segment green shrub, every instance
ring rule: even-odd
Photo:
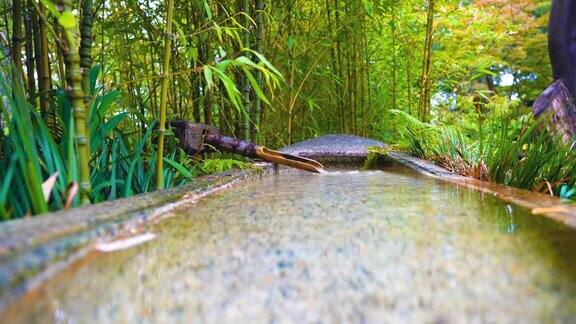
[[[560,138],[546,129],[550,121],[546,118],[535,119],[524,116],[513,118],[499,115],[486,122],[488,136],[474,139],[464,136],[463,132],[454,127],[441,126],[424,123],[404,112],[392,110],[392,123],[398,138],[397,142],[412,154],[425,159],[429,159],[458,173],[515,187],[544,192],[552,191],[558,195],[563,184],[576,185],[576,152],[562,142]]]

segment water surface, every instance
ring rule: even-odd
[[[178,215],[152,227],[158,238],[132,249],[106,254],[95,253],[15,304],[1,316],[14,322],[46,321],[71,322],[211,322],[332,321],[458,321],[521,322],[548,321],[571,322],[576,316],[576,236],[574,231],[486,195],[405,171],[389,170],[365,172],[342,171],[319,175],[301,172],[267,176],[221,192],[174,212]]]

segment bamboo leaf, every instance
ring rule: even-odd
[[[229,65],[233,63],[233,61],[231,60],[222,60],[216,64],[215,69],[220,72],[225,73]]]
[[[240,65],[247,65],[254,68],[259,69],[261,68],[251,60],[248,58],[244,56],[239,56],[235,60],[234,59],[235,63],[240,63]]]
[[[203,4],[206,16],[208,19],[212,19],[212,12],[209,5],[207,0],[203,0]]]
[[[211,66],[206,65],[203,70],[205,81],[206,81],[207,89],[211,89],[214,85],[213,81],[212,68]]]
[[[172,159],[170,159],[166,157],[163,161],[170,165],[175,169],[181,174],[186,177],[186,178],[191,179],[194,177],[192,173],[188,171],[185,167]]]
[[[112,133],[113,130],[117,128],[119,124],[125,120],[128,116],[128,113],[124,112],[113,117],[106,123],[100,127],[100,130],[97,135],[91,137],[91,150],[94,151],[100,146],[105,137]]]
[[[96,86],[99,74],[100,74],[100,64],[95,64],[90,71],[89,77],[90,83],[90,95],[92,95],[93,96],[96,92]]]
[[[260,62],[262,62],[266,67],[277,75],[280,79],[284,81],[284,78],[281,72],[274,67],[263,55],[257,52],[247,48],[245,48],[244,51],[246,51],[250,52],[256,56]]]
[[[103,95],[105,96],[98,97],[98,102],[96,106],[97,112],[99,116],[105,116],[109,111],[115,101],[119,99],[121,92],[118,90],[113,90]]]
[[[254,91],[258,97],[259,98],[268,105],[272,105],[270,103],[263,92],[260,86],[256,80],[250,72],[251,71],[245,70],[244,72],[250,83]]]
[[[8,195],[12,187],[12,180],[15,173],[17,165],[16,164],[17,160],[16,156],[12,156],[6,172],[1,180],[0,195],[0,217],[5,220],[9,219],[9,215],[6,209],[6,204],[8,199]]]
[[[130,164],[126,177],[124,191],[124,197],[130,196],[132,192],[132,188],[131,186],[134,173],[137,163],[141,163],[141,155],[146,143],[151,136],[156,122],[154,122],[149,125],[145,134],[136,147],[134,154],[134,158]],[[145,188],[143,191],[147,191]],[[148,183],[148,181],[145,182]]]
[[[223,84],[225,88],[229,98],[234,107],[240,112],[242,108],[241,107],[241,100],[240,93],[235,84],[228,76],[219,70],[215,69],[216,74]]]

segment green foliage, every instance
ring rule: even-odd
[[[437,160],[443,157],[448,157],[454,159],[458,157],[462,158],[474,164],[478,159],[477,144],[473,143],[464,136],[456,128],[445,126],[441,127],[422,122],[416,118],[402,111],[396,110],[390,110],[390,115],[391,125],[394,125],[392,131],[396,133],[398,137],[395,141],[402,147],[414,155],[426,159]]]
[[[75,109],[62,87],[66,84],[64,77],[70,68],[60,72],[57,59],[64,61],[62,52],[48,46],[52,88],[47,96],[51,106],[49,111],[42,111],[42,119],[33,91],[12,75],[9,56],[2,56],[2,85],[2,121],[5,126],[0,137],[0,217],[11,218],[78,206],[79,162],[89,162],[90,199],[93,203],[146,192],[154,190],[154,168],[160,164],[164,188],[183,185],[196,176],[247,166],[242,162],[227,159],[202,162],[191,159],[178,146],[178,141],[168,129],[161,162],[157,160],[157,141],[155,132],[159,111],[158,67],[165,55],[160,45],[168,37],[163,32],[166,21],[155,17],[167,17],[161,5],[143,7],[137,2],[105,1],[95,13],[93,33],[93,60],[99,63],[88,74],[87,84],[90,91],[86,114],[78,113],[80,100],[76,96]],[[244,26],[244,20],[256,25],[251,9],[239,16],[233,3],[201,1],[176,2],[173,20],[176,34],[171,38],[173,59],[168,62],[170,72],[165,79],[169,82],[167,119],[193,119],[220,126],[225,134],[236,135],[239,121],[261,113],[242,103],[258,100],[268,107],[272,106],[271,92],[284,82],[283,74],[262,54],[252,50],[242,37],[252,26]],[[73,27],[83,22],[58,10],[52,1],[28,4],[38,11],[40,6],[46,6],[46,43],[62,45],[58,33],[62,27]],[[79,161],[79,140],[74,116],[87,118],[88,158]],[[248,99],[239,88],[244,77],[251,88]],[[39,58],[25,52],[26,60],[33,61]],[[0,24],[8,28],[12,21],[6,18]],[[72,43],[78,43],[73,34],[66,34]],[[250,120],[250,128],[260,127]],[[46,199],[46,190],[51,193]]]
[[[508,185],[532,190],[543,191],[547,188],[546,184],[556,187],[563,182],[575,183],[576,179],[576,152],[562,142],[560,138],[551,134],[546,128],[549,122],[546,118],[527,121],[521,131],[511,139],[509,135],[510,128],[515,127],[503,117],[499,122],[500,132],[494,131],[488,141],[487,153],[485,158],[490,170],[491,177],[496,182]]]
[[[551,80],[546,44],[546,30],[550,0],[495,0],[467,1],[435,0],[430,76],[423,75],[426,58],[427,1],[416,0],[396,1],[341,1],[309,0],[248,2],[192,0],[174,1],[173,35],[164,34],[167,14],[163,1],[146,6],[137,1],[103,1],[95,12],[93,30],[93,61],[101,64],[90,72],[89,87],[93,96],[87,108],[90,165],[93,203],[154,190],[154,168],[163,162],[164,188],[185,184],[195,176],[247,166],[234,160],[221,159],[196,161],[177,148],[177,141],[168,129],[162,161],[157,161],[157,142],[154,130],[160,109],[160,80],[168,80],[167,120],[182,119],[216,125],[225,135],[245,136],[249,127],[251,138],[273,148],[326,133],[349,133],[382,139],[461,173],[508,184],[543,191],[550,187],[559,195],[561,183],[574,186],[573,154],[544,132],[545,124],[529,119],[527,108]],[[51,108],[47,111],[38,108],[38,94],[15,81],[8,71],[2,71],[3,111],[4,130],[0,135],[0,212],[4,218],[59,209],[79,203],[74,187],[78,182],[78,152],[72,106],[63,88],[65,71],[58,71],[64,55],[57,49],[59,28],[83,23],[59,11],[51,0],[24,5],[47,6],[44,35],[49,54]],[[431,94],[431,124],[416,120],[420,94],[429,82]],[[171,36],[169,76],[158,70],[166,54],[161,43]],[[10,1],[0,5],[7,16],[0,23],[0,30],[12,30]],[[54,181],[50,198],[46,203],[42,184]],[[33,61],[22,45],[21,58]],[[21,44],[36,42],[28,34]],[[2,56],[1,64],[8,67],[9,56]]]
[[[55,136],[25,97],[21,82],[13,83],[8,82],[11,69],[4,69],[0,75],[0,97],[6,99],[8,106],[2,109],[3,120],[8,121],[8,130],[3,139],[3,150],[0,154],[0,219],[8,219],[78,206],[79,202],[76,186],[78,181],[76,146],[74,142],[74,120],[72,116],[72,106],[63,90],[55,90],[56,116],[61,128],[61,135]],[[91,171],[90,180],[92,185],[91,202],[99,202],[129,196],[154,190],[156,157],[151,142],[155,122],[150,123],[143,134],[129,134],[120,128],[121,124],[137,117],[125,112],[112,113],[121,109],[117,106],[122,94],[117,91],[105,92],[103,87],[99,86],[91,105],[90,133],[91,143]],[[176,139],[170,137],[168,141],[171,152],[165,157],[164,182],[166,188],[185,184],[198,175],[225,171],[234,168],[246,168],[248,163],[225,159],[206,160],[199,165],[178,148]],[[98,74],[92,74],[93,83]]]
[[[2,105],[3,120],[8,121],[8,135],[3,139],[7,145],[3,145],[3,152],[0,153],[2,158],[0,162],[0,178],[2,182],[3,193],[0,199],[0,218],[5,219],[10,217],[10,206],[14,206],[22,216],[30,210],[35,213],[43,213],[48,211],[48,205],[44,198],[42,187],[43,180],[42,170],[53,171],[53,167],[61,162],[57,153],[51,151],[54,147],[48,138],[44,138],[46,127],[33,127],[38,117],[34,110],[26,100],[23,88],[20,82],[12,89],[9,82],[20,79],[18,73],[12,74],[13,68],[5,68],[0,71],[0,96],[6,100],[7,105]],[[42,166],[41,159],[45,159],[47,163]],[[14,187],[13,183],[19,184]]]
[[[520,118],[522,126],[518,128],[518,122],[505,115],[494,115],[486,122],[489,126],[484,148],[464,135],[457,128],[446,126],[435,126],[422,122],[401,111],[391,111],[393,124],[399,137],[398,142],[411,153],[419,157],[432,160],[466,176],[474,176],[515,187],[545,192],[551,188],[556,192],[562,183],[576,184],[576,152],[566,145],[557,137],[545,130],[549,122],[545,117],[537,120]],[[476,170],[486,165],[487,173]]]
[[[218,158],[214,159],[205,159],[198,168],[205,174],[212,174],[219,173],[227,171],[234,169],[244,169],[253,168],[254,166],[250,163],[238,160],[232,159],[227,159]]]

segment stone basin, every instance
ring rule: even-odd
[[[381,160],[380,170],[358,171],[350,169],[367,159],[367,147],[385,144],[353,136],[328,135],[282,149],[286,152],[318,159],[333,166],[327,174],[319,175],[287,170],[274,174],[268,165],[263,172],[250,171],[234,172],[202,179],[188,187],[0,225],[1,318],[13,322],[75,321],[86,322],[144,322],[202,321],[206,322],[339,321],[543,321],[568,322],[576,316],[576,240],[573,211],[556,198],[460,177],[427,162],[394,151]],[[102,243],[153,232],[157,239],[121,251],[102,253]],[[555,211],[534,215],[531,210],[544,207]]]

